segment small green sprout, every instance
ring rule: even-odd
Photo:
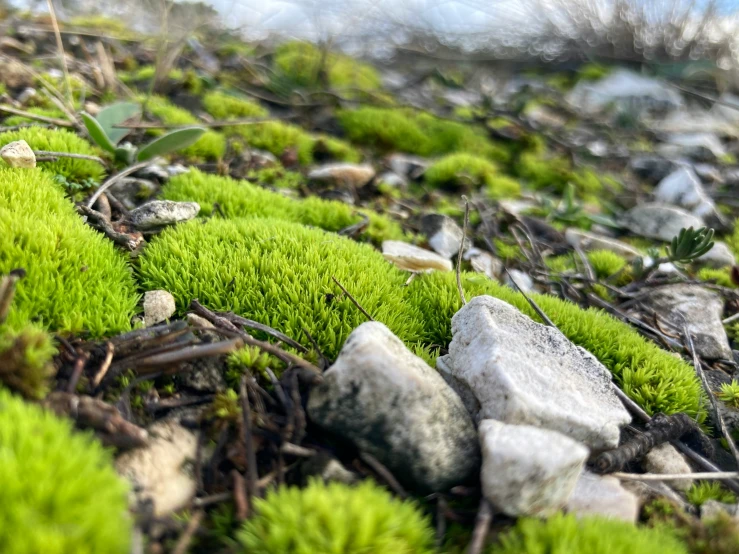
[[[714,234],[714,230],[709,228],[703,227],[696,230],[691,227],[687,229],[683,228],[676,237],[673,238],[669,247],[668,256],[670,262],[689,263],[702,256],[712,249],[714,242],[712,241]]]
[[[239,402],[239,396],[234,390],[229,388],[226,392],[216,394],[212,406],[212,411],[217,418],[230,421],[238,421],[241,416],[241,408]]]
[[[721,390],[717,395],[720,400],[733,407],[739,408],[739,382],[733,379],[731,383],[725,383],[721,384]]]
[[[699,481],[691,486],[686,495],[689,502],[697,506],[700,506],[709,500],[714,500],[725,503],[736,503],[736,495],[723,487],[719,482]]]

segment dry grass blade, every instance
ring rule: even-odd
[[[376,321],[372,317],[359,303],[347,290],[333,275],[332,279],[343,292],[358,309],[371,321]]]
[[[463,198],[465,202],[465,206],[462,241],[458,253],[456,267],[456,279],[458,291],[462,305],[466,305],[467,303],[461,281],[461,263],[466,239],[469,216],[469,201],[464,195]]]
[[[47,0],[47,4],[49,11],[56,40],[58,53],[64,75],[67,101],[72,105],[73,102],[70,77],[63,44],[59,27],[55,11],[54,5],[52,0]]]
[[[74,124],[65,120],[38,115],[7,106],[0,106],[0,112],[3,112],[19,116],[36,121],[62,127],[74,127]]]

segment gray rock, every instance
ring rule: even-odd
[[[638,176],[651,184],[656,184],[674,170],[675,164],[674,162],[660,156],[647,155],[635,156],[629,161],[629,168]]]
[[[680,452],[679,453],[675,447],[668,443],[664,443],[652,449],[647,455],[642,462],[643,469],[648,473],[661,474],[688,474],[692,472],[692,469]],[[686,479],[678,479],[665,482],[670,486],[678,490],[685,491],[692,485],[693,481]]]
[[[632,523],[636,523],[639,515],[639,501],[636,495],[624,489],[618,479],[613,477],[596,475],[587,471],[583,471],[580,476],[573,491],[566,504],[567,511],[581,517],[597,516],[622,520]]]
[[[647,203],[634,207],[623,215],[621,224],[635,234],[668,242],[678,235],[682,228],[699,228],[703,226],[703,222],[700,218],[677,207],[658,203]]]
[[[390,155],[387,161],[389,166],[392,171],[401,176],[411,180],[419,179],[432,163],[428,160],[420,157],[398,153]]]
[[[375,177],[375,169],[369,164],[333,163],[323,165],[312,169],[308,174],[308,179],[313,182],[319,183],[332,186],[343,186],[359,188],[365,185]]]
[[[733,356],[722,322],[724,303],[721,296],[696,285],[682,284],[675,284],[652,289],[646,298],[645,303],[678,329],[682,330],[686,323],[693,339],[695,348],[698,355],[706,359],[721,359],[732,360]]]
[[[463,231],[453,219],[445,215],[439,214],[427,214],[421,218],[421,228],[422,232],[427,238],[429,246],[440,255],[448,259],[458,253],[463,241]]]
[[[10,167],[17,168],[31,169],[36,167],[36,158],[34,152],[25,140],[18,140],[4,145],[0,150],[0,156]]]
[[[211,322],[204,318],[196,314],[192,313],[188,313],[186,316],[186,320],[190,326],[198,327],[208,329],[217,329]]]
[[[156,290],[152,291],[147,291],[144,295],[143,305],[144,311],[144,322],[147,327],[163,322],[172,317],[176,310],[176,304],[173,295],[167,291],[163,290]]]
[[[719,138],[713,133],[701,132],[703,133],[684,133],[674,134],[668,137],[668,143],[659,145],[657,149],[661,154],[670,157],[682,156],[701,161],[712,161],[725,155],[726,150]]]
[[[191,470],[191,461],[195,459],[198,441],[197,436],[172,419],[161,422],[157,422],[148,429],[150,436],[149,444],[145,447],[128,451],[118,456],[115,466],[118,473],[130,481],[137,504],[152,503],[154,516],[163,517],[186,506],[192,499],[196,491],[196,482]]]
[[[388,467],[399,480],[415,489],[425,491],[441,491],[464,482],[478,471],[480,458],[478,441],[474,426],[461,400],[437,372],[413,354],[380,322],[367,322],[355,329],[345,343],[336,361],[324,374],[324,381],[311,391],[307,406],[309,417],[319,425],[353,442],[360,450],[371,454]]]
[[[503,262],[493,256],[489,253],[474,247],[469,249],[463,254],[464,259],[470,261],[473,271],[484,274],[491,279],[497,280],[501,277],[503,270]]]
[[[529,515],[534,516],[544,516],[552,514],[563,507],[572,493],[589,453],[587,448],[568,437],[559,433],[526,425],[512,425],[489,419],[480,422],[479,431],[482,454],[481,484],[484,497],[496,508],[509,516]]]
[[[380,175],[377,179],[377,183],[383,184],[392,188],[397,189],[403,190],[407,188],[408,184],[407,180],[402,176],[392,171],[386,171]]]
[[[358,481],[358,476],[354,473],[346,468],[335,458],[326,452],[320,452],[300,464],[300,473],[303,481],[307,481],[313,477],[317,477],[326,482],[338,482],[348,484],[352,484]]]
[[[566,229],[565,235],[565,239],[571,246],[579,248],[585,251],[602,250],[607,250],[615,253],[623,257],[628,260],[632,260],[643,255],[635,248],[621,241],[608,237],[601,236],[593,233],[574,228]]]
[[[159,164],[149,164],[135,173],[138,178],[162,183],[166,182],[170,176],[167,170]]]
[[[174,165],[169,165],[165,168],[167,175],[171,178],[182,174],[189,173],[189,168],[181,164],[172,164]]]
[[[225,378],[222,364],[218,358],[212,357],[185,363],[183,369],[179,375],[179,382],[181,387],[202,393],[213,393],[224,392],[227,388],[227,384]]]
[[[447,271],[451,271],[453,267],[452,262],[448,259],[428,250],[400,241],[384,241],[382,244],[382,252],[384,257],[401,269],[416,272],[422,272],[434,270]]]
[[[180,202],[161,200],[154,200],[132,210],[129,215],[130,222],[139,230],[154,230],[166,226],[190,220],[196,217],[200,210],[199,204],[195,202]]]
[[[159,189],[159,185],[152,181],[144,179],[134,178],[123,178],[110,188],[111,193],[124,204],[127,209],[132,210],[148,198],[155,196]]]
[[[716,209],[714,203],[705,193],[701,181],[692,169],[687,167],[680,167],[662,180],[654,191],[655,201],[682,207],[701,219],[714,215]]]
[[[452,339],[448,354],[440,361],[448,367],[449,373],[469,388],[474,394],[480,406],[479,412],[472,415],[477,420],[491,418],[509,423],[534,425],[560,432],[596,450],[615,448],[619,442],[620,428],[632,419],[614,393],[609,372],[594,356],[567,340],[558,330],[537,323],[506,302],[489,296],[479,296],[469,301],[452,319]]]
[[[696,262],[705,264],[715,268],[718,268],[735,265],[736,261],[734,255],[726,243],[719,241],[715,241],[713,248],[706,253],[698,258]]]
[[[702,521],[708,521],[722,515],[727,515],[735,519],[739,520],[739,504],[732,504],[724,503],[711,499],[702,504],[700,510],[700,516]]]
[[[515,290],[522,290],[525,294],[534,291],[534,283],[531,277],[526,273],[520,270],[514,269],[510,269],[503,277],[504,284]]]
[[[698,163],[693,165],[693,169],[698,177],[704,182],[711,183],[723,183],[723,177],[719,168],[711,164],[703,163]]]

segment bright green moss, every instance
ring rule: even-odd
[[[272,218],[302,223],[330,231],[337,231],[359,222],[361,218],[352,206],[336,201],[328,201],[313,196],[300,200],[261,188],[245,181],[236,181],[232,179],[203,173],[194,169],[187,173],[174,177],[164,186],[163,195],[165,199],[195,201],[200,204],[202,217],[211,215],[214,203],[218,203],[226,216],[230,218]],[[368,210],[362,210],[371,220],[366,234],[375,242],[391,239],[404,239],[404,233],[398,224],[386,217]]]
[[[225,154],[226,142],[225,136],[212,130],[208,130],[194,143],[181,151],[177,152],[193,161],[210,160],[219,160]],[[188,111],[172,104],[167,99],[157,96],[151,96],[146,104],[147,110],[164,123],[170,125],[197,125],[201,123],[195,116]],[[152,134],[163,134],[163,130],[155,130]]]
[[[310,43],[300,42],[289,42],[278,47],[274,59],[275,68],[283,79],[288,79],[297,86],[307,88],[316,88],[320,86],[320,72],[324,70],[329,88],[336,89],[353,88],[363,90],[379,89],[381,85],[381,78],[374,68],[353,58],[344,55],[331,52],[324,57],[321,51]]]
[[[286,170],[279,164],[274,166],[269,167],[259,170],[252,170],[247,175],[247,180],[263,185],[267,185],[279,189],[297,189],[306,181],[300,173]]]
[[[65,554],[128,553],[132,525],[128,513],[127,487],[112,468],[111,455],[87,435],[74,432],[69,420],[62,420],[34,405],[26,403],[0,388],[0,511],[0,551],[10,554]]]
[[[219,120],[266,117],[269,113],[267,109],[252,101],[225,93],[221,91],[212,91],[205,94],[203,98],[203,104],[204,108],[210,115]]]
[[[356,486],[334,483],[324,484],[314,479],[306,488],[282,487],[268,492],[265,499],[255,499],[255,515],[245,523],[238,537],[244,553],[277,554],[338,553],[345,554],[429,554],[433,552],[433,532],[429,519],[412,502],[395,499],[384,489],[368,480]]]
[[[30,107],[24,109],[29,113],[42,116],[54,118],[64,118],[64,114],[57,108],[53,107]],[[25,124],[38,124],[38,121],[21,116],[14,115],[7,118],[3,121],[3,126],[13,126]]]
[[[456,152],[464,152],[488,158],[495,161],[506,163],[510,160],[510,154],[508,150],[489,139],[483,129],[469,124],[441,119],[431,114],[405,109],[378,108],[365,106],[355,110],[339,112],[338,118],[348,137],[353,142],[368,145],[384,151],[398,151],[425,156],[441,155]]]
[[[522,153],[516,163],[514,168],[517,175],[521,178],[526,180],[530,186],[536,189],[547,188],[552,188],[561,192],[569,181],[571,174],[570,162],[564,158],[555,157],[549,158],[537,153],[527,151]]]
[[[685,412],[692,416],[698,414],[701,420],[706,416],[701,403],[702,390],[691,365],[663,350],[640,336],[635,330],[600,310],[590,309],[584,310],[569,302],[547,295],[530,295],[560,330],[574,343],[591,352],[613,373],[616,383],[634,400],[650,414],[658,412],[668,413]],[[452,271],[418,277],[407,287],[407,300],[410,305],[420,307],[424,314],[424,336],[420,339],[427,344],[448,344],[451,339],[451,318],[461,306],[454,275]],[[464,274],[463,283],[467,298],[487,294],[506,301],[537,321],[538,317],[521,294],[476,274]]]
[[[578,80],[593,81],[597,81],[605,77],[610,74],[611,68],[595,62],[591,62],[583,65],[577,72]]]
[[[25,140],[33,150],[53,151],[89,155],[99,155],[89,143],[72,132],[35,126],[31,126],[0,134],[0,146],[19,140]],[[43,167],[46,171],[63,176],[71,184],[88,184],[92,181],[98,181],[104,176],[105,170],[99,163],[89,160],[62,157],[53,162],[40,162],[38,167]],[[0,168],[7,166],[4,161],[0,161]]]
[[[433,187],[451,189],[471,187],[477,188],[484,186],[488,195],[492,198],[514,197],[520,195],[520,186],[518,182],[511,178],[499,175],[497,166],[488,160],[480,157],[464,153],[454,153],[446,156],[437,161],[425,172],[424,177],[427,184]]]
[[[700,506],[708,500],[715,500],[719,502],[730,503],[735,503],[737,499],[734,493],[723,487],[719,482],[713,481],[700,481],[693,484],[688,490],[686,494],[688,501],[696,506]]]
[[[76,213],[72,204],[46,172],[0,167],[0,275],[22,267],[28,274],[17,282],[14,301],[6,323],[9,329],[19,331],[31,321],[52,331],[70,333],[85,330],[96,336],[128,329],[138,301],[132,276],[125,259],[115,248],[112,242],[86,225]]]
[[[528,518],[520,518],[512,530],[500,536],[498,544],[486,550],[488,554],[655,554],[688,554],[686,547],[671,533],[665,530],[637,527],[632,524],[614,519],[592,518],[577,519],[574,515],[556,515],[546,521]]]
[[[608,250],[595,250],[587,253],[586,255],[591,266],[595,274],[598,279],[606,279],[623,270],[627,266],[627,261],[622,257],[615,253]]]
[[[603,185],[601,181],[594,171],[588,168],[584,168],[571,174],[568,181],[574,186],[580,197],[587,199],[591,199],[598,200],[598,195],[603,191]]]
[[[733,380],[729,383],[722,383],[721,388],[717,395],[721,401],[735,408],[739,408],[739,382]]]
[[[324,158],[328,158],[332,160],[337,160],[354,163],[361,161],[362,157],[360,153],[348,143],[329,135],[319,134],[312,136],[316,139],[313,148],[314,157],[322,154]]]
[[[731,268],[728,267],[717,269],[705,267],[698,270],[697,278],[704,281],[714,282],[719,285],[729,288],[737,288],[737,287],[732,280],[731,275]]]
[[[230,220],[212,219],[205,223],[194,221],[165,231],[149,244],[140,261],[139,271],[141,284],[147,290],[163,288],[173,294],[181,311],[195,298],[211,309],[231,311],[274,327],[310,348],[311,344],[304,335],[303,328],[308,330],[326,356],[335,358],[349,333],[367,318],[344,296],[330,277],[335,276],[373,317],[384,323],[400,337],[418,337],[423,324],[419,309],[401,304],[400,297],[407,275],[386,262],[380,253],[370,246],[330,233],[289,222],[260,218]]]
[[[19,331],[12,330],[6,325],[0,325],[0,366],[2,370],[0,374],[0,383],[7,388],[16,391],[29,398],[42,398],[47,391],[48,379],[55,373],[51,360],[56,351],[51,337],[48,333],[34,325],[27,325]]]
[[[89,29],[97,34],[103,30],[107,36],[112,36],[122,39],[134,39],[138,35],[132,31],[129,25],[124,20],[116,18],[112,18],[101,15],[86,15],[82,16],[74,16],[64,23],[64,27],[69,26],[79,29]]]

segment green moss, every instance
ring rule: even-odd
[[[487,554],[602,554],[688,554],[687,548],[671,533],[661,529],[639,528],[629,523],[613,519],[587,517],[579,520],[572,515],[557,515],[546,521],[528,518],[520,518],[513,529],[499,537],[499,543],[487,550]]]
[[[48,387],[48,379],[54,374],[54,368],[50,361],[56,352],[51,336],[43,330],[33,325],[27,325],[18,332],[10,329],[5,325],[0,325],[0,367],[4,368],[0,374],[0,383],[7,388],[20,393],[29,398],[42,398],[47,391]]]
[[[368,245],[360,244],[340,236],[286,221],[258,218],[254,219],[195,221],[165,231],[150,243],[140,261],[139,272],[144,289],[164,288],[174,295],[179,309],[183,311],[194,297],[211,309],[231,311],[274,327],[310,348],[311,344],[302,333],[305,326],[326,356],[335,357],[349,333],[367,319],[348,298],[343,297],[331,277],[335,276],[373,317],[384,323],[400,337],[418,337],[422,326],[419,310],[401,304],[400,297],[407,275],[386,262],[381,254]]]
[[[510,151],[489,139],[482,128],[463,123],[441,119],[428,113],[404,109],[375,108],[366,106],[352,111],[345,110],[338,113],[338,118],[348,137],[352,142],[368,145],[384,151],[400,151],[423,156],[441,155],[456,152],[465,152],[505,163],[510,160]]]
[[[19,140],[25,140],[33,150],[40,150],[91,155],[98,155],[97,151],[86,141],[75,134],[65,130],[58,130],[32,126],[0,134],[0,146]],[[53,162],[40,162],[38,167],[43,167],[46,171],[63,176],[72,188],[76,185],[88,185],[93,181],[99,181],[105,174],[104,167],[95,161],[62,157]],[[7,167],[6,163],[0,160],[0,168]]]
[[[109,240],[86,225],[75,212],[73,205],[45,172],[0,167],[0,275],[22,267],[28,275],[17,282],[16,293],[6,324],[10,330],[20,331],[31,321],[52,331],[73,333],[85,330],[96,336],[128,329],[138,301],[133,280],[125,259]]]
[[[700,506],[708,500],[715,500],[719,502],[730,503],[735,503],[737,500],[735,494],[722,486],[719,482],[713,481],[700,481],[693,484],[688,490],[686,494],[688,501],[696,506]]]
[[[278,193],[263,189],[245,181],[236,181],[229,178],[205,174],[195,169],[187,173],[174,177],[165,186],[162,193],[165,199],[195,201],[201,205],[200,216],[211,216],[214,203],[218,203],[226,216],[230,218],[244,218],[249,217],[272,218],[302,223],[331,231],[337,231],[359,222],[361,218],[353,207],[337,201],[327,201],[314,196],[301,200],[290,198]],[[385,216],[366,210],[361,210],[371,219],[366,235],[375,242],[391,239],[404,239],[405,235],[398,224]]]
[[[280,77],[288,80],[298,87],[311,88],[317,88],[321,85],[319,75],[322,70],[326,73],[327,82],[330,88],[335,89],[355,88],[362,90],[372,90],[381,88],[381,78],[374,68],[353,58],[341,54],[330,52],[324,57],[321,51],[310,43],[300,42],[289,42],[278,47],[274,59],[274,66]]]
[[[521,178],[526,180],[533,188],[538,189],[550,187],[558,191],[562,191],[571,177],[571,169],[569,161],[564,158],[556,157],[548,158],[538,153],[526,151],[521,154],[514,167],[516,174]]]
[[[665,351],[643,338],[628,325],[599,310],[591,309],[583,310],[571,303],[548,295],[530,295],[561,331],[574,343],[590,351],[613,373],[615,381],[624,391],[650,414],[659,412],[668,413],[685,412],[693,416],[698,414],[700,421],[706,417],[702,403],[702,390],[691,365]],[[451,272],[419,276],[407,287],[408,303],[423,309],[425,334],[420,340],[427,344],[448,344],[451,339],[451,318],[461,306],[456,287],[455,275]],[[487,294],[508,302],[535,320],[540,320],[524,297],[511,289],[475,274],[463,274],[463,284],[467,298]]]
[[[492,198],[514,197],[520,195],[520,184],[515,180],[499,174],[497,166],[488,160],[480,157],[464,153],[455,153],[443,157],[428,168],[424,175],[425,180],[428,185],[437,188],[442,187],[451,189],[469,187],[477,188],[484,186],[488,195]]]
[[[304,177],[298,172],[287,171],[281,165],[277,165],[259,170],[252,170],[247,175],[247,180],[260,184],[271,186],[278,189],[297,189],[305,182]]]
[[[203,104],[204,108],[210,115],[219,120],[266,117],[269,113],[267,109],[252,101],[219,91],[212,91],[205,94],[203,98]]]
[[[64,23],[65,27],[70,26],[79,29],[88,29],[96,33],[104,31],[107,36],[113,36],[120,39],[133,39],[137,38],[137,33],[133,32],[128,24],[124,20],[116,18],[112,18],[101,15],[86,15],[82,16],[74,16]]]
[[[265,499],[255,499],[255,516],[246,522],[238,537],[244,552],[258,552],[262,554],[340,553],[347,554],[431,554],[433,550],[433,532],[429,519],[413,503],[393,498],[387,491],[368,480],[356,486],[334,483],[324,484],[314,479],[306,488],[282,487],[268,492]]]
[[[195,143],[177,153],[193,161],[211,161],[221,159],[226,149],[226,141],[225,136],[212,130],[207,130]],[[195,116],[188,111],[172,104],[167,99],[157,96],[151,96],[146,104],[147,110],[163,123],[170,125],[197,125],[201,123]],[[163,135],[163,130],[155,130],[150,134]]]
[[[595,250],[587,253],[586,255],[590,264],[598,279],[606,279],[623,270],[627,266],[627,261],[622,257],[615,253],[608,250]]]
[[[732,380],[731,383],[725,383],[721,384],[721,389],[717,396],[725,403],[735,408],[739,408],[739,382]]]
[[[127,487],[114,471],[110,454],[87,435],[73,432],[70,421],[60,419],[36,406],[25,403],[5,390],[0,391],[0,551],[15,554],[63,554],[67,553],[92,554],[101,552],[124,554],[128,552],[132,525],[128,513]]]
[[[502,239],[496,238],[493,242],[497,252],[497,256],[501,259],[507,262],[526,259],[518,244],[513,244],[503,241]]]
[[[737,285],[732,281],[731,274],[731,268],[727,267],[719,269],[704,267],[699,270],[697,274],[697,278],[704,281],[714,282],[719,285],[729,288],[737,288]]]

